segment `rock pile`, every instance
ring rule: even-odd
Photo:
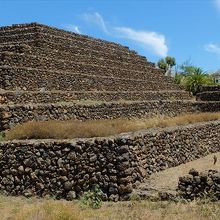
[[[188,175],[179,178],[178,188],[179,196],[185,199],[192,200],[195,198],[199,198],[210,197],[211,199],[215,199],[220,200],[220,172],[216,170],[210,170],[202,172],[198,172],[197,170],[193,169],[191,169]]]

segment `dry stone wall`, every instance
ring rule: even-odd
[[[10,195],[41,196],[49,195],[58,198],[65,198],[70,200],[80,196],[94,185],[98,184],[104,193],[104,199],[108,199],[114,201],[127,199],[132,190],[133,185],[137,181],[143,180],[143,175],[139,169],[137,158],[126,146],[120,146],[120,140],[102,139],[91,139],[93,140],[51,141],[33,141],[6,143],[0,143],[1,160],[0,161],[0,189]]]
[[[220,172],[216,170],[209,170],[201,172],[199,172],[195,169],[191,169],[188,175],[179,178],[178,189],[179,196],[183,198],[188,200],[192,200],[196,198],[209,198],[215,200],[220,200],[220,186],[219,188],[220,180]]]
[[[198,93],[196,96],[196,100],[201,101],[199,100],[204,101],[220,101],[220,90],[218,91],[210,91]]]
[[[161,81],[159,84],[155,81],[144,80],[138,79],[133,79],[119,78],[107,76],[100,76],[88,74],[84,73],[85,74],[75,72],[67,71],[57,71],[44,69],[40,69],[20,67],[16,67],[4,66],[5,67],[0,67],[0,71],[2,74],[3,81],[2,79],[0,86],[8,90],[12,90],[16,89],[23,90],[38,90],[42,88],[49,90],[61,90],[65,91],[68,90],[89,91],[93,90],[110,91],[114,91],[153,90],[176,90],[180,89],[178,85]]]
[[[195,102],[194,105],[196,110],[202,112],[219,112],[220,110],[220,102],[214,101],[197,101],[199,102]]]
[[[83,101],[87,102],[94,101],[102,102],[103,101],[112,102],[116,101],[120,102],[127,101],[139,101],[168,100],[168,101],[193,99],[188,92],[182,91],[174,91],[176,90],[168,91],[126,91],[117,92],[113,91],[94,91],[90,92],[88,91],[84,92],[76,91],[67,91],[69,92],[61,91],[32,91],[34,92],[28,91],[23,91],[17,90],[19,91],[0,91],[0,104],[18,104],[25,103],[23,104],[32,103],[46,103],[69,102],[78,102]]]
[[[75,103],[68,102],[66,103],[40,104],[4,105],[0,105],[0,130],[6,130],[14,126],[19,123],[23,123],[32,120],[66,120],[77,119],[81,120],[94,119],[99,119],[106,118],[104,119],[119,118],[133,118],[150,117],[160,115],[164,115],[173,117],[179,114],[194,112],[211,112],[220,111],[220,102],[204,102],[182,101],[142,101],[140,102],[118,102],[88,103],[83,104],[83,102]]]
[[[162,70],[155,68],[154,64],[147,61],[145,57],[139,55],[127,47],[97,39],[68,32],[35,23],[20,25],[14,25],[10,27],[0,27],[0,116],[1,120],[0,125],[2,131],[20,123],[30,120],[42,120],[55,119],[66,120],[76,118],[83,120],[90,119],[127,117],[144,117],[159,114],[172,115],[176,115],[184,112],[218,110],[220,105],[216,103],[207,104],[206,102],[193,103],[192,98],[187,92],[181,90],[182,88],[174,83],[170,77],[165,77]]]
[[[220,91],[220,85],[212,85],[208,86],[209,85],[205,86],[201,86],[199,89],[199,93],[202,92],[218,91]]]
[[[98,183],[105,195],[105,199],[116,201],[119,200],[127,200],[132,192],[147,175],[199,158],[220,150],[220,121],[201,123],[186,126],[162,129],[151,129],[144,131],[134,133],[130,133],[104,138],[81,139],[71,140],[50,140],[20,141],[0,142],[0,189],[5,192],[11,195],[40,196],[51,195],[60,198],[72,199],[79,196],[93,185]]]
[[[50,120],[48,119],[57,120],[55,119],[63,120],[78,119],[82,120],[91,119],[97,119],[106,118],[104,119],[116,118],[149,117],[164,114],[162,115],[174,116],[181,113],[195,111],[193,104],[193,102],[181,101],[159,101],[145,102],[131,102],[113,103],[109,102],[98,104],[82,104],[68,103],[46,104],[40,104],[32,105],[34,104],[12,105],[4,105],[0,106],[0,130],[6,130],[14,126],[19,123],[23,123],[32,120]]]
[[[203,110],[201,111],[220,111],[220,86],[216,85],[212,86],[202,86],[200,87],[198,92],[196,95],[196,100],[201,103],[203,103],[198,106]]]
[[[220,100],[220,87],[219,85],[216,85],[212,86],[202,86],[199,88],[199,92],[196,94],[196,98],[199,102],[200,100],[203,101],[214,101],[219,102]]]
[[[83,59],[87,58],[90,59],[93,57],[103,60],[103,58],[107,57],[106,62],[117,63],[118,65],[118,62],[131,64],[136,65],[133,67],[137,68],[139,64],[142,68],[142,65],[146,65],[153,68],[154,66],[148,62],[139,59],[139,57],[134,58],[130,58],[124,54],[123,55],[119,55],[115,53],[106,53],[103,51],[99,51],[91,50],[79,47],[74,48],[69,46],[70,47],[65,47],[64,48],[62,44],[55,44],[50,42],[45,41],[39,42],[32,41],[27,44],[22,43],[4,44],[0,44],[0,52],[14,52],[22,54],[23,53],[31,55],[32,54],[37,54],[40,56],[44,56],[49,57],[53,59],[63,59],[63,57],[68,60],[72,60],[72,57],[80,57]]]
[[[174,167],[179,165],[183,163],[189,162],[212,153],[220,151],[220,145],[219,141],[220,135],[220,125],[219,121],[216,122],[200,123],[192,125],[184,126],[177,128],[170,128],[155,130],[152,129],[151,131],[141,135],[135,140],[139,140],[140,145],[135,145],[133,149],[139,157],[139,160],[143,167],[147,172],[150,176],[152,173],[164,170],[170,167]]]
[[[76,57],[71,60],[67,60],[62,53],[62,59],[53,58],[49,58],[48,56],[43,57],[40,55],[31,55],[5,52],[0,54],[0,66],[6,66],[4,65],[35,68],[43,69],[42,68],[50,70],[63,71],[70,71],[74,72],[90,74],[100,76],[117,77],[121,78],[134,79],[140,79],[152,81],[153,80],[162,80],[165,82],[172,82],[172,78],[163,76],[161,70],[150,67],[147,67],[144,65],[140,67],[139,66],[140,70],[136,70],[135,65],[130,65],[124,64],[120,62],[114,63],[108,61],[103,63],[103,59],[99,59],[95,58],[92,59],[85,56]],[[148,74],[145,74],[147,70]]]

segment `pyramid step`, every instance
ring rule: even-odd
[[[132,68],[133,66],[135,69],[135,65],[131,65],[126,64],[124,69],[123,67],[123,63],[117,63],[119,64],[113,63],[111,66],[111,62],[105,62],[105,60],[91,59],[84,58],[84,61],[81,56],[77,59],[72,57],[72,60],[64,60],[53,58],[47,57],[43,57],[39,55],[32,55],[13,53],[0,53],[0,65],[19,66],[35,68],[42,68],[42,66],[48,70],[65,71],[69,71],[78,72],[97,75],[101,76],[101,75],[105,76],[125,78],[149,80],[163,80],[169,82],[173,80],[168,77],[163,76],[161,70],[150,67],[144,68],[140,71]]]
[[[129,92],[123,91],[119,92],[111,91],[98,91],[94,92],[88,91],[83,92],[77,91],[18,91],[20,90],[14,91],[9,91],[5,90],[0,92],[0,104],[38,103],[50,103],[69,102],[88,101],[86,102],[97,101],[108,101],[108,102],[112,101],[121,102],[128,101],[132,101],[163,100],[163,101],[167,100],[171,101],[178,100],[188,100],[192,99],[188,92],[182,91],[152,91],[133,91]]]
[[[8,51],[20,53],[29,53],[33,54],[36,52],[44,53],[51,55],[54,53],[58,53],[61,55],[63,54],[69,56],[69,57],[73,56],[74,57],[76,56],[95,57],[102,59],[107,59],[111,60],[115,62],[126,62],[131,63],[134,65],[146,65],[150,67],[154,67],[154,63],[147,62],[147,59],[143,60],[138,56],[134,57],[130,57],[124,54],[110,53],[111,52],[99,51],[95,50],[81,47],[77,45],[73,47],[74,46],[67,46],[57,43],[55,43],[44,40],[40,41],[30,40],[29,41],[9,42],[1,43],[0,46],[0,52]]]
[[[180,114],[180,113],[189,112],[193,110],[193,102],[189,101],[153,101],[145,102],[141,101],[141,102],[127,102],[115,103],[107,102],[99,103],[101,102],[95,103],[95,102],[90,104],[86,103],[53,103],[44,104],[8,105],[0,105],[0,131],[8,129],[16,125],[17,124],[26,122],[32,120],[47,120],[51,119],[53,120],[57,119],[62,120],[78,119],[83,120],[89,119],[114,118],[118,118],[147,117],[160,114],[172,116]]]
[[[25,87],[25,90],[37,90],[41,88],[48,90],[66,90],[93,91],[98,90],[107,91],[111,90],[118,91],[129,91],[138,90],[142,91],[149,90],[178,90],[181,88],[179,86],[173,83],[169,83],[161,80],[159,84],[158,81],[131,79],[122,78],[105,76],[101,76],[64,71],[52,71],[45,69],[31,68],[12,66],[2,66],[0,69],[0,88],[10,90],[15,90],[16,88],[21,90]]]
[[[220,91],[208,91],[206,92],[197,93],[196,95],[196,99],[199,101],[220,101]]]
[[[153,63],[151,66],[148,62],[142,63],[141,61],[140,63],[138,59],[127,59],[124,57],[123,59],[119,60],[115,56],[107,54],[103,54],[97,53],[98,54],[93,54],[85,53],[88,51],[84,51],[84,53],[73,53],[75,54],[63,51],[65,52],[60,53],[60,51],[47,48],[37,47],[32,47],[25,45],[16,45],[0,46],[0,56],[2,56],[5,58],[11,56],[27,55],[42,58],[46,57],[48,59],[64,60],[68,62],[90,62],[96,64],[114,66],[120,66],[120,68],[129,69],[140,71],[147,71],[149,70],[156,69]],[[164,71],[160,70],[162,69],[157,69],[157,72],[161,73],[160,74],[160,75],[164,75]]]
[[[43,33],[37,34],[39,33],[29,33],[25,34],[21,34],[8,36],[0,36],[0,44],[9,43],[13,43],[22,42],[24,43],[35,40],[38,41],[43,41],[45,40],[50,42],[57,43],[61,44],[64,47],[80,47],[86,49],[99,51],[103,51],[106,53],[111,53],[119,55],[125,55],[131,58],[134,58],[138,56],[140,60],[144,60],[144,58],[134,53],[129,50],[121,50],[120,48],[116,49],[111,47],[98,45],[95,43],[86,43],[76,39],[71,39],[54,35]]]
[[[30,33],[36,34],[37,33],[51,35],[75,41],[77,40],[77,41],[81,42],[81,41],[90,45],[94,43],[103,47],[109,47],[113,49],[120,50],[131,53],[136,54],[137,54],[135,51],[129,50],[129,47],[120,45],[116,43],[90,37],[86,35],[83,35],[71,32],[48,26],[35,23],[31,23],[33,24],[19,25],[17,26],[15,25],[11,27],[4,27],[0,28],[0,36],[5,36],[5,37],[9,36],[18,35],[22,35]]]

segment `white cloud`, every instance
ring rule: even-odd
[[[218,45],[211,43],[210,43],[206,45],[205,44],[204,48],[206,51],[217,54],[218,55],[220,55],[220,47]]]
[[[168,50],[168,45],[167,47],[165,36],[161,34],[155,32],[143,31],[137,31],[133,29],[125,27],[117,27],[115,28],[114,28],[123,38],[128,39],[141,44],[144,47],[151,50],[153,52],[157,55],[164,57],[167,56]]]
[[[115,38],[121,38],[130,40],[136,43],[146,50],[147,50],[161,57],[163,57],[167,56],[168,51],[168,47],[167,45],[165,36],[156,32],[148,31],[142,30],[144,31],[138,31],[133,29],[129,27],[116,27],[108,25],[103,18],[98,12],[93,12],[95,13],[83,13],[82,18],[89,24],[91,24],[97,26],[105,33]]]
[[[66,25],[65,28],[66,30],[71,31],[76,33],[81,34],[81,31],[80,31],[78,26],[69,24],[70,25]]]
[[[220,0],[214,0],[215,6],[216,6],[219,11],[220,9]]]
[[[108,30],[106,26],[105,22],[103,18],[98,12],[93,12],[95,13],[84,13],[82,16],[83,19],[88,23],[97,25],[98,27],[102,29],[102,31],[105,31],[103,32],[108,33]]]

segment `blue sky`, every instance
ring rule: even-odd
[[[148,60],[155,62],[159,59],[167,55],[174,56],[179,64],[190,59],[193,64],[201,67],[207,71],[214,71],[220,68],[220,0],[37,0],[0,0],[0,26],[10,25],[17,23],[37,22],[80,33],[103,39],[120,43],[127,46],[148,58]]]

